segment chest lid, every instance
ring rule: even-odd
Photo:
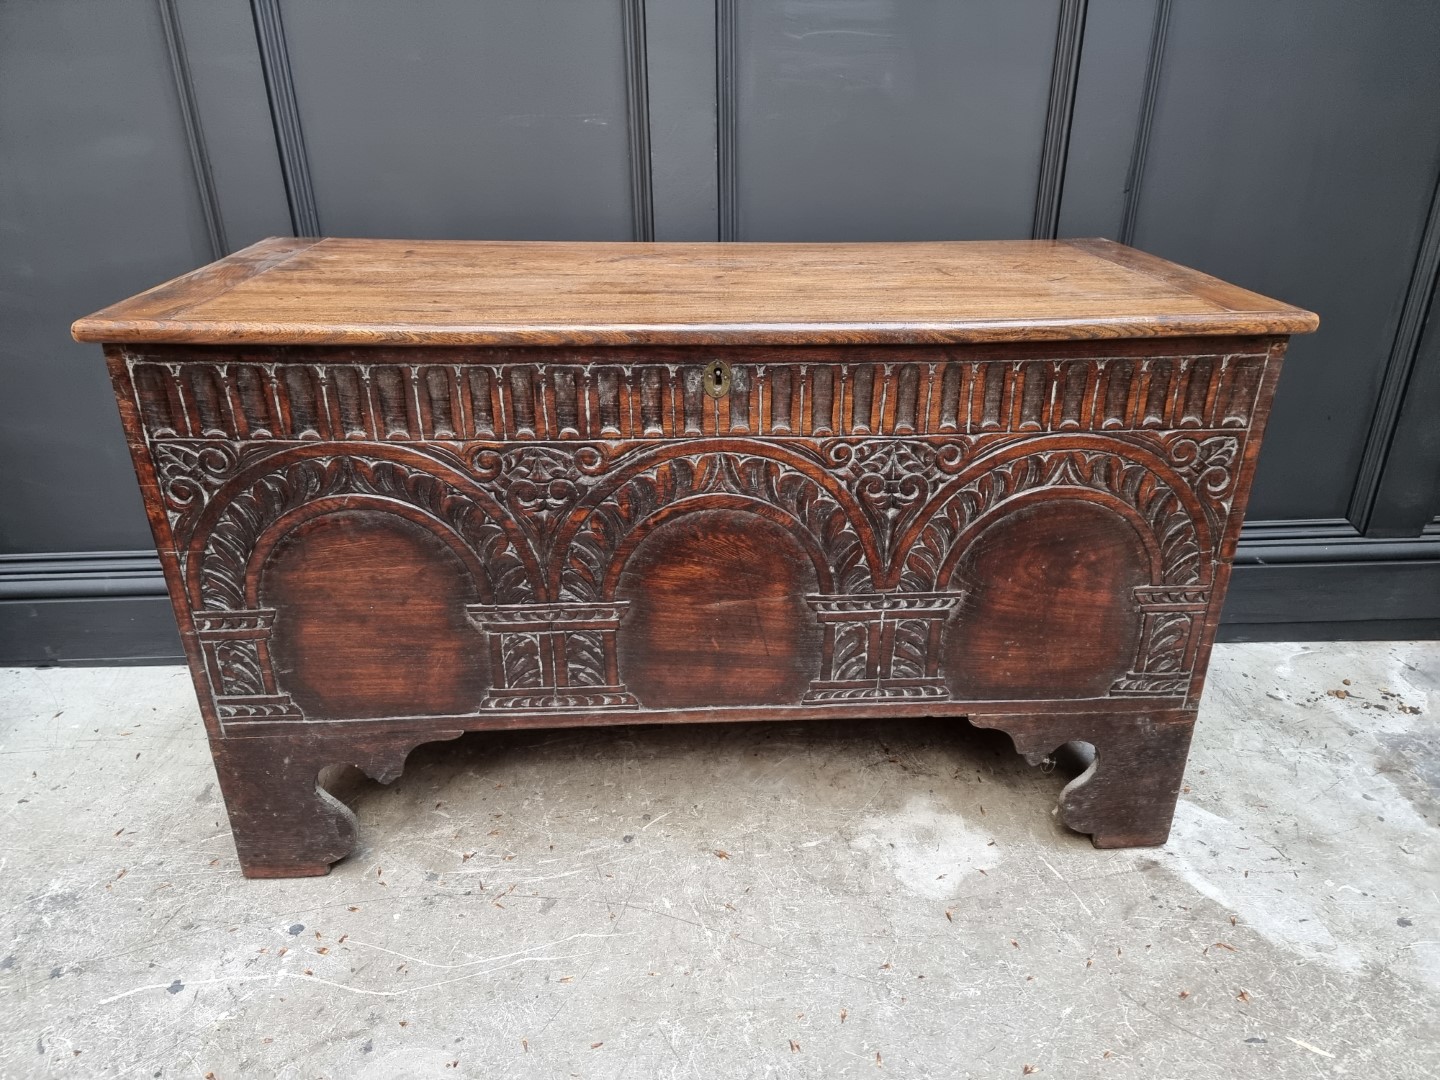
[[[77,340],[122,343],[313,345],[671,345],[900,344],[1305,333],[1319,325],[1316,315],[1108,240],[813,244],[428,241],[271,238],[75,322],[71,330]]]

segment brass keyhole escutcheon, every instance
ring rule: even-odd
[[[710,362],[703,368],[703,383],[705,392],[713,398],[719,399],[728,393],[731,383],[731,370],[725,362],[717,359]]]

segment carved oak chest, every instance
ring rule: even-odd
[[[283,239],[266,241],[74,324],[78,340],[102,342],[195,682],[242,863],[248,876],[322,874],[353,845],[354,817],[316,783],[321,768],[346,762],[389,781],[414,746],[475,729],[856,716],[945,716],[1005,730],[1034,762],[1071,740],[1094,745],[1096,763],[1062,795],[1062,821],[1104,846],[1160,844],[1167,836],[1242,515],[1288,334],[1312,331],[1316,316],[1108,241],[824,245],[552,244]]]

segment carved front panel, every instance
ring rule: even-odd
[[[811,437],[1067,431],[1243,430],[1250,425],[1263,366],[1263,354],[1219,354],[1156,358],[1128,356],[1014,360],[948,359],[929,352],[896,349],[848,359],[735,361],[725,397],[714,398],[703,392],[703,355],[686,362],[658,356],[612,362],[548,363],[541,359],[453,357],[453,362],[297,362],[256,357],[211,364],[136,361],[129,364],[146,427],[153,436],[254,440],[396,441],[673,439],[701,435]]]
[[[298,663],[276,664],[274,642],[292,619],[324,619],[325,605],[294,600],[297,576],[271,573],[279,551],[303,561],[305,522],[398,519],[434,538],[431,548],[357,544],[345,583],[348,627],[304,640],[345,642],[345,632],[383,641],[426,702],[452,699],[421,691],[427,670],[456,670],[455,652],[472,652],[489,685],[454,715],[638,713],[737,705],[788,708],[908,700],[933,702],[942,713],[994,698],[1188,701],[1268,356],[1256,348],[1153,358],[1129,354],[1009,359],[959,351],[863,350],[735,356],[728,393],[712,398],[700,382],[706,356],[544,357],[502,351],[388,356],[128,356],[126,365],[171,534],[184,593],[222,724],[348,718],[295,704],[323,698]],[[359,580],[405,580],[462,581],[428,619],[395,616],[396,593],[368,602]],[[408,558],[445,565],[426,576]],[[302,584],[325,593],[324,574]],[[440,636],[449,659],[436,668]]]

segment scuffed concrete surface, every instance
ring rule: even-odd
[[[0,672],[0,1075],[7,1077],[590,1077],[997,1077],[1230,1078],[1238,1075],[1408,1077],[1440,1076],[1440,649],[1434,642],[1218,647],[1173,837],[1165,849],[1098,852],[1048,813],[1066,777],[1025,766],[1002,735],[936,722],[621,729],[480,735],[419,750],[394,786],[347,785],[362,824],[359,852],[324,879],[246,882],[239,874],[187,675],[175,668]]]

